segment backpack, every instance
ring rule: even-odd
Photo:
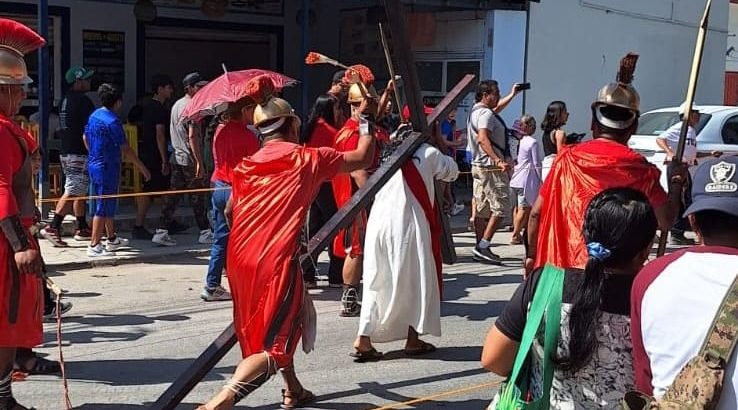
[[[494,111],[495,110],[490,109],[492,113],[502,126],[504,130],[505,134],[505,139],[504,146],[501,146],[493,140],[489,138],[490,143],[499,151],[502,153],[502,159],[508,159],[512,158],[510,146],[509,142],[511,138],[515,138],[513,131],[509,129],[504,121],[500,115]],[[467,120],[467,127],[473,131],[478,134],[478,130],[476,126],[472,123],[472,114],[482,107],[474,107],[471,111]]]
[[[624,410],[645,410],[649,409],[668,410],[686,409],[690,410],[713,409],[717,407],[723,387],[726,366],[731,357],[735,347],[738,330],[738,277],[735,278],[720,306],[698,354],[683,367],[662,398],[656,399],[637,392],[627,392],[621,404]]]

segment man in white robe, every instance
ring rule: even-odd
[[[405,352],[410,355],[429,353],[435,350],[434,346],[419,339],[419,335],[427,334],[441,336],[440,317],[440,303],[441,287],[440,222],[435,211],[435,179],[451,182],[457,178],[459,173],[456,161],[429,144],[423,144],[403,167],[401,171],[396,173],[376,195],[366,228],[364,263],[364,284],[358,336],[354,344],[355,351],[351,354],[357,362],[378,361],[382,355],[372,346],[372,342],[387,342],[406,339]]]

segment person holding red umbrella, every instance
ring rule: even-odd
[[[298,408],[313,400],[315,396],[303,387],[295,374],[293,357],[303,332],[314,335],[315,323],[305,319],[316,317],[306,312],[314,310],[304,286],[298,261],[300,250],[299,236],[304,228],[307,212],[324,181],[340,173],[347,173],[370,166],[374,153],[374,138],[368,133],[362,134],[357,149],[342,153],[327,147],[311,148],[298,145],[301,121],[287,101],[273,96],[272,83],[259,80],[256,95],[259,102],[254,111],[254,122],[260,134],[262,146],[254,155],[244,158],[233,172],[233,191],[225,214],[230,216],[231,236],[228,248],[228,278],[234,301],[234,327],[244,358],[238,366],[234,375],[219,393],[199,410],[229,409],[272,377],[279,368],[285,381],[282,408]],[[311,340],[303,340],[303,350],[312,351]]]

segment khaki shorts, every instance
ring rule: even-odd
[[[473,188],[473,194],[476,206],[477,216],[484,219],[491,217],[502,217],[509,208],[509,174],[487,167],[472,166]]]

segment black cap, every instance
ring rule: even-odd
[[[708,160],[699,165],[693,178],[692,197],[693,201],[691,206],[686,210],[685,215],[693,214],[700,211],[711,210],[723,212],[734,216],[738,216],[738,167],[738,156],[726,156]]]
[[[183,86],[187,87],[197,86],[195,85],[201,86],[207,83],[207,81],[202,78],[199,72],[194,72],[189,74],[188,74],[184,77],[183,82]]]
[[[334,73],[332,80],[332,84],[336,84],[341,83],[343,79],[345,74],[345,70],[341,70]]]

